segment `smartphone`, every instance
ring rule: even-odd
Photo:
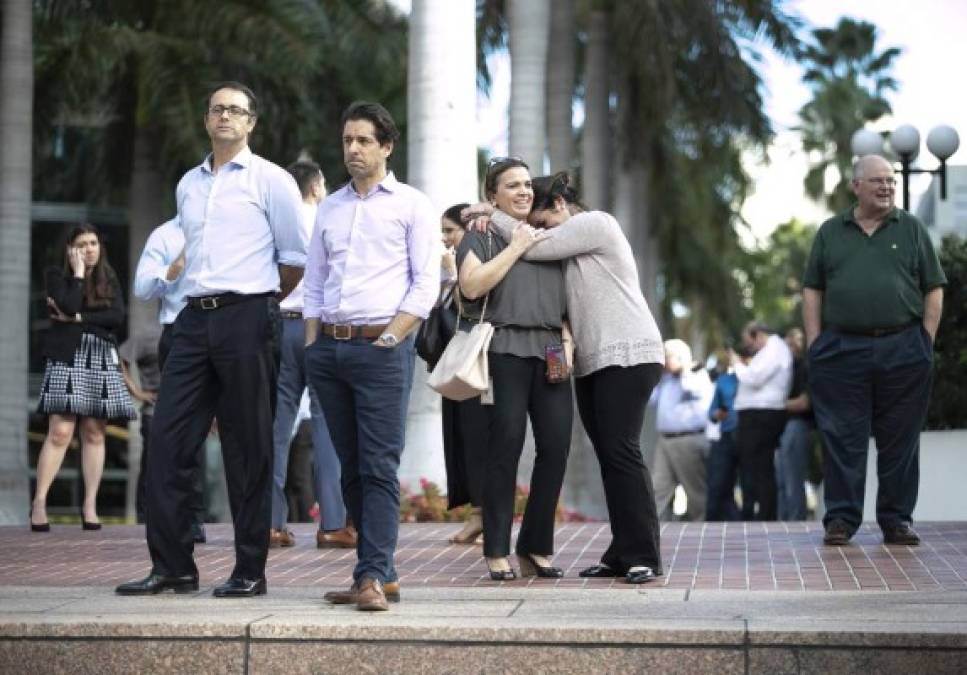
[[[552,383],[564,382],[568,380],[570,375],[567,365],[564,347],[563,344],[554,344],[545,346],[546,376],[548,381]]]

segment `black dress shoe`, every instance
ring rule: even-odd
[[[82,529],[88,531],[96,531],[101,529],[103,525],[99,522],[93,522],[87,521],[82,518]]]
[[[895,525],[883,527],[882,530],[885,544],[890,544],[916,546],[920,544],[920,538],[910,524],[902,521]]]
[[[844,521],[840,519],[834,519],[825,525],[825,532],[823,542],[825,545],[838,546],[843,546],[848,544],[854,532],[852,528]]]
[[[495,569],[491,567],[489,562],[485,556],[485,563],[488,568],[490,578],[495,581],[506,581],[515,580],[517,577],[516,573],[513,568],[503,569]]]
[[[193,542],[197,544],[200,543],[207,543],[207,538],[206,533],[203,523],[197,522],[192,525],[192,534]]]
[[[266,579],[254,579],[229,578],[226,582],[214,588],[213,595],[220,598],[229,597],[250,597],[266,594],[267,590]]]
[[[643,566],[634,566],[626,573],[625,578],[626,583],[633,584],[641,584],[655,580],[657,576],[655,572],[651,567]]]
[[[122,595],[151,595],[160,593],[166,590],[171,590],[176,593],[187,593],[199,590],[198,575],[170,576],[159,575],[153,573],[141,580],[128,582],[115,587],[116,593]]]
[[[557,567],[540,565],[530,554],[525,554],[517,553],[522,577],[531,577],[536,576],[542,578],[562,578],[564,574],[563,570]]]
[[[589,567],[579,572],[579,577],[590,578],[611,578],[621,576],[618,572],[603,563]]]

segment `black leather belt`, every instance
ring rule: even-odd
[[[233,304],[253,299],[267,297],[275,294],[271,292],[256,294],[243,294],[228,292],[214,295],[195,297],[188,297],[187,302],[188,306],[194,309],[199,309],[207,311],[214,310]]]
[[[369,325],[334,324],[321,323],[321,330],[323,334],[338,340],[348,340],[352,338],[360,338],[377,339],[384,331],[389,324]]]
[[[667,438],[675,438],[700,434],[704,434],[704,430],[693,430],[695,431],[672,432],[670,433],[660,432],[660,436]]]
[[[283,310],[279,313],[282,319],[298,320],[302,320],[303,316],[301,312],[287,310]]]
[[[851,328],[836,326],[830,326],[831,330],[844,334],[871,337],[880,337],[899,333],[904,331],[916,324],[913,323],[906,324],[895,326],[864,329],[860,328]]]

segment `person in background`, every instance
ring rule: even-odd
[[[45,369],[37,411],[49,416],[48,431],[38,458],[36,486],[31,507],[30,522],[32,532],[50,531],[46,510],[47,493],[60,467],[79,420],[82,452],[81,464],[85,488],[81,516],[83,530],[101,529],[96,503],[105,457],[105,430],[108,419],[135,419],[136,415],[119,367],[116,332],[124,324],[125,312],[122,291],[116,275],[108,261],[99,232],[92,224],[71,227],[67,234],[60,266],[47,269],[45,274],[48,312],[52,323],[44,344]]]
[[[784,341],[761,322],[753,321],[746,325],[742,333],[743,347],[752,356],[747,362],[732,351],[731,360],[739,385],[734,404],[738,414],[736,440],[740,462],[740,481],[743,489],[742,520],[774,521],[777,516],[777,495],[774,457],[786,420],[786,403],[792,380],[792,354]]]
[[[786,404],[787,420],[776,451],[776,474],[778,505],[778,519],[784,521],[800,521],[806,519],[806,501],[805,482],[812,442],[813,417],[807,387],[806,363],[803,357],[804,347],[804,334],[800,328],[792,328],[785,334],[785,341],[793,356],[793,373],[791,389]]]
[[[474,544],[483,530],[481,510],[483,482],[486,463],[489,418],[478,397],[458,402],[443,397],[442,404],[443,443],[447,475],[448,508],[453,509],[467,504],[471,507],[463,527],[448,540],[455,544]],[[455,312],[459,300],[456,296],[457,273],[456,264],[456,250],[465,235],[466,227],[460,215],[469,204],[461,203],[449,207],[441,217],[442,242],[445,250],[441,262],[442,282],[441,296],[437,303]]]
[[[738,521],[739,513],[734,496],[739,464],[735,444],[735,431],[737,427],[737,414],[734,409],[734,400],[739,384],[725,351],[718,354],[717,362],[718,374],[714,382],[715,386],[708,412],[709,421],[719,424],[719,438],[711,443],[706,464],[708,491],[706,511],[706,521]]]
[[[694,523],[705,520],[707,491],[706,458],[708,443],[705,433],[708,410],[713,393],[713,386],[706,370],[693,363],[691,348],[681,339],[665,340],[665,372],[652,394],[652,401],[656,406],[658,439],[653,462],[656,507],[661,520],[670,520],[672,516],[672,503],[676,487],[681,484],[687,497],[686,517]]]

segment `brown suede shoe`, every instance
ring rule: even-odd
[[[316,536],[317,548],[322,549],[331,548],[348,549],[352,549],[356,548],[358,538],[356,532],[348,526],[339,530],[329,531],[318,530]]]
[[[357,598],[357,610],[364,611],[385,611],[389,609],[387,599],[384,593],[382,585],[379,580],[370,578],[363,578],[359,584],[359,590]]]
[[[270,529],[270,537],[269,548],[286,547],[291,547],[295,545],[295,538],[293,533],[289,530],[285,528],[279,529]]]
[[[324,594],[323,599],[333,604],[356,604],[358,600],[358,587],[354,583],[348,590],[342,591],[331,591]],[[399,602],[401,597],[399,580],[382,584],[383,591],[386,598],[389,602]]]

